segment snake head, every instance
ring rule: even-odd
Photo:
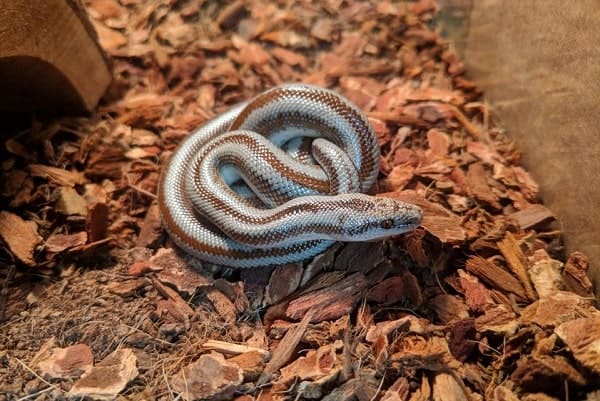
[[[379,226],[384,236],[393,235],[411,231],[420,225],[423,214],[421,208],[415,205],[407,203],[391,198],[380,197],[375,199],[375,206],[374,215],[379,217]]]
[[[381,239],[411,231],[420,225],[423,214],[421,208],[415,205],[410,204],[391,198],[375,197],[359,194],[354,194],[355,205],[352,214],[346,216],[344,227],[345,237],[342,241],[367,241]]]

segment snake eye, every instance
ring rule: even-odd
[[[381,227],[384,229],[388,229],[392,228],[394,223],[392,219],[386,219],[381,222]]]

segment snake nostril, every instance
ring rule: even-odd
[[[422,221],[422,212],[419,211],[418,215],[416,215],[412,217],[409,219],[409,223],[411,226],[415,226],[415,227],[420,225]]]

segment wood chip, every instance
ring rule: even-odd
[[[193,315],[194,311],[180,295],[178,292],[165,285],[161,284],[157,279],[151,279],[154,286],[165,299],[166,297],[166,302],[161,303],[160,306],[159,311],[163,310],[169,314],[172,319],[181,322],[187,322],[189,317]]]
[[[565,289],[565,286],[561,274],[564,265],[560,261],[550,258],[544,250],[537,250],[531,258],[531,266],[529,270],[529,276],[537,294],[542,298],[550,296],[556,292]]]
[[[93,366],[93,362],[94,358],[91,349],[86,344],[76,344],[65,348],[53,347],[49,349],[42,349],[35,358],[36,364],[42,376],[48,379],[59,379],[78,378],[84,374],[89,373]]]
[[[523,309],[520,319],[520,323],[533,323],[543,327],[554,328],[565,322],[578,318],[585,317],[600,317],[600,311],[593,306],[590,300],[569,292],[561,291],[554,294],[546,298],[540,299]]]
[[[461,226],[461,219],[453,213],[438,205],[428,201],[411,191],[403,191],[399,192],[390,192],[381,194],[378,196],[393,198],[405,202],[417,205],[423,209],[423,217],[422,226],[434,236],[444,243],[453,244],[460,244],[466,239],[465,232]]]
[[[124,389],[126,385],[138,375],[138,370],[136,366],[137,358],[131,349],[125,348],[121,348],[111,354],[95,365],[87,375],[75,382],[68,394],[73,397],[90,397],[102,400],[109,400],[113,399]]]
[[[508,217],[515,220],[523,230],[526,230],[543,224],[554,219],[555,217],[550,210],[548,210],[545,206],[538,204],[533,204],[522,210],[520,210],[509,215]]]
[[[317,349],[309,351],[306,356],[298,358],[293,362],[281,369],[281,380],[284,381],[296,380],[297,379],[302,381],[307,380],[315,381],[331,373],[340,362],[336,354],[334,344],[328,344]]]
[[[107,287],[108,291],[123,298],[127,298],[131,299],[139,295],[147,284],[146,280],[130,279],[126,280],[117,282],[111,282]]]
[[[600,317],[593,317],[591,318],[583,318],[571,320],[563,323],[555,328],[554,332],[559,336],[570,349],[574,357],[581,363],[588,368],[592,370],[597,374],[600,374]]]
[[[539,391],[540,388],[556,388],[558,383],[561,383],[560,388],[565,381],[574,386],[584,386],[586,382],[582,374],[570,364],[566,358],[559,356],[548,356],[543,355],[539,356],[527,356],[522,358],[517,362],[517,366],[510,378],[528,391]]]
[[[266,365],[263,354],[254,350],[249,352],[242,353],[228,359],[228,362],[232,363],[236,365],[242,370],[245,382],[249,381],[253,381],[257,380],[264,369]]]
[[[71,235],[57,233],[52,235],[46,240],[45,244],[45,248],[47,252],[53,253],[57,253],[62,252],[68,249],[84,245],[87,241],[88,237],[85,232],[78,232],[80,233],[69,234]]]
[[[352,379],[346,382],[342,385],[334,390],[326,396],[321,399],[324,401],[336,401],[365,400],[370,400],[377,395],[378,382],[376,383],[373,376],[364,376],[366,377]]]
[[[157,205],[153,204],[148,210],[142,224],[140,233],[136,241],[136,245],[142,247],[155,248],[159,245],[159,241],[162,236],[162,225],[160,217],[160,213]]]
[[[460,269],[458,272],[458,283],[464,294],[466,304],[471,310],[481,312],[486,310],[489,305],[495,304],[492,293],[478,280],[478,278]]]
[[[422,302],[422,297],[421,292],[415,277],[408,273],[401,276],[394,276],[387,278],[370,288],[367,294],[367,300],[384,305],[389,305],[401,302],[408,307],[415,308],[419,306]]]
[[[406,377],[400,377],[386,390],[381,399],[381,401],[407,401],[410,391],[409,383]]]
[[[518,322],[515,313],[510,310],[505,304],[500,304],[495,306],[488,308],[482,316],[475,318],[475,326],[479,332],[490,332],[507,336],[509,336],[515,333],[518,327]]]
[[[218,314],[225,322],[230,324],[236,321],[237,317],[237,310],[235,306],[231,300],[224,294],[216,288],[207,288],[205,291],[207,299],[208,299]]]
[[[82,173],[74,171],[69,171],[64,169],[38,164],[30,164],[28,167],[30,174],[35,177],[45,178],[58,185],[68,186],[83,185],[86,181]]]
[[[468,318],[469,314],[468,308],[462,299],[456,296],[446,294],[442,294],[436,296],[428,302],[429,306],[435,311],[439,319],[443,323],[448,324],[460,320]]]
[[[447,373],[438,373],[433,380],[433,400],[438,401],[444,400],[445,401],[456,401],[468,399],[467,393],[465,391],[465,386],[459,378]]]
[[[0,211],[0,237],[7,245],[13,254],[23,263],[29,266],[35,266],[34,253],[37,246],[42,242],[42,238],[37,231],[37,225],[32,221],[25,221],[20,217],[12,213],[4,211]]]
[[[172,388],[183,397],[183,399],[190,401],[198,399],[229,399],[238,389],[243,380],[243,372],[236,364],[228,361],[219,353],[213,352],[209,354],[202,355],[194,362],[186,366],[174,377],[170,380]]]
[[[466,270],[475,275],[488,284],[493,287],[514,294],[522,301],[528,300],[522,284],[513,276],[505,270],[491,262],[479,256],[473,256],[466,261]]]
[[[236,25],[240,18],[246,13],[245,4],[244,0],[237,0],[222,9],[218,16],[216,21],[218,25],[224,28],[230,28]]]
[[[216,351],[219,353],[227,355],[238,355],[248,353],[257,353],[261,356],[264,361],[270,359],[270,355],[269,351],[262,349],[245,345],[240,344],[236,344],[223,341],[213,340],[206,340],[201,346],[203,349],[211,351]]]
[[[162,282],[167,283],[173,286],[179,291],[185,294],[191,295],[199,288],[207,287],[212,284],[212,280],[204,275],[198,270],[193,268],[172,249],[158,249],[155,255],[148,261],[153,265],[161,267],[161,271],[157,274],[156,278]]]
[[[302,338],[315,312],[311,310],[306,313],[301,321],[294,327],[290,329],[279,343],[278,347],[273,351],[271,360],[267,364],[263,372],[257,381],[257,385],[259,386],[268,382],[275,371],[279,369],[287,363],[296,347]]]
[[[488,183],[489,176],[482,163],[474,163],[469,166],[467,173],[467,180],[471,183],[469,187],[474,197],[478,200],[491,207],[496,210],[500,210],[502,207],[498,201],[497,198],[492,191]]]
[[[273,271],[266,290],[264,302],[267,305],[271,305],[276,303],[283,299],[295,291],[298,287],[304,270],[302,264],[299,263],[295,264],[290,264],[277,267]]]
[[[537,297],[528,275],[529,264],[514,236],[509,232],[507,232],[505,238],[497,244],[500,250],[505,258],[510,269],[521,282],[524,288],[526,296],[530,300],[535,300]]]
[[[369,272],[369,268],[373,268],[385,260],[384,251],[385,247],[383,241],[378,241],[376,242],[357,242],[344,244],[335,258],[334,269],[338,270],[363,272],[365,274]]]
[[[590,265],[585,255],[579,252],[574,252],[569,256],[562,273],[562,277],[565,284],[570,290],[583,297],[589,297],[593,296],[593,285],[589,276]]]
[[[314,310],[311,322],[319,322],[325,320],[336,319],[350,312],[361,298],[360,294],[364,292],[368,284],[366,278],[360,273],[354,273],[334,284],[328,287],[307,293],[297,297],[290,301],[286,309],[285,315],[289,318],[295,320],[300,319],[306,315],[310,310]]]

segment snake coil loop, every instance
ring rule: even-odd
[[[364,114],[346,99],[332,91],[303,84],[288,84],[273,88],[213,119],[194,132],[177,148],[163,172],[159,186],[159,207],[167,230],[177,244],[200,259],[217,264],[235,267],[250,267],[297,262],[310,258],[324,251],[335,241],[358,241],[382,238],[412,230],[421,222],[421,212],[418,207],[390,199],[365,195],[377,178],[379,163],[379,147],[373,130]]]

